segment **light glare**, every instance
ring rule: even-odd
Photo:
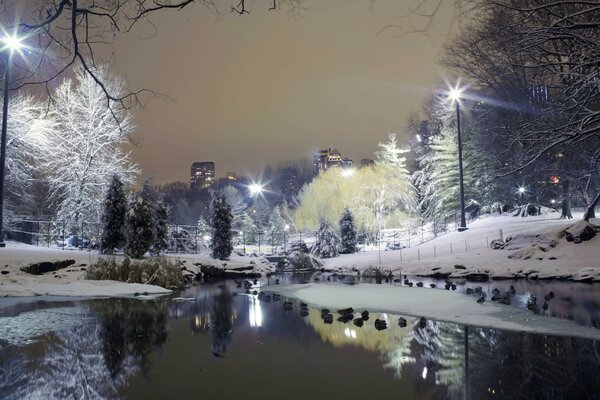
[[[252,183],[249,187],[250,194],[254,196],[261,194],[263,192],[264,188],[260,183]]]

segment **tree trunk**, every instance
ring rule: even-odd
[[[569,180],[565,180],[563,184],[563,195],[562,206],[561,219],[572,219],[573,217],[571,211],[571,199],[570,186],[570,182]]]
[[[588,207],[584,215],[584,220],[588,222],[590,218],[595,218],[595,208],[600,202],[600,192],[598,192],[596,196],[592,202]]]

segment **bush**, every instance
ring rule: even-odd
[[[92,280],[111,280],[130,283],[138,283],[155,285],[170,289],[180,289],[183,285],[183,278],[180,264],[162,257],[151,258],[143,261],[133,261],[127,257],[120,263],[114,258],[100,258],[97,263],[93,264],[86,270],[85,279]]]
[[[303,270],[315,270],[323,266],[323,264],[319,258],[309,253],[305,253],[300,251],[293,251],[283,262],[283,269],[296,271]]]

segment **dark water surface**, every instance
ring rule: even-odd
[[[175,300],[174,296],[152,300],[122,299],[25,303],[0,307],[0,399],[46,398],[205,399],[543,399],[600,399],[600,342],[586,339],[526,334],[428,320],[424,324],[415,318],[407,317],[408,327],[397,326],[398,315],[372,313],[362,327],[337,321],[336,313],[332,324],[324,324],[320,310],[309,309],[308,316],[301,316],[298,300],[292,300],[294,309],[285,312],[282,300],[267,302],[227,281],[224,288],[212,283],[196,286],[179,295],[187,300]],[[553,286],[559,300],[546,311],[593,325],[599,309],[592,285]],[[516,287],[515,305],[520,306],[519,295],[538,290],[534,287]],[[377,318],[389,321],[387,330],[377,331],[372,323]],[[251,290],[272,289],[259,282]],[[548,286],[540,286],[538,297],[542,297]]]

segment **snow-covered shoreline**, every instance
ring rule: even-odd
[[[600,282],[600,237],[596,236],[590,240],[582,243],[567,242],[563,232],[579,220],[561,220],[556,213],[537,217],[488,216],[475,221],[466,232],[451,232],[418,246],[398,251],[369,252],[346,255],[323,260],[326,269],[344,273],[363,273],[366,269],[376,268],[394,275],[408,275],[462,278],[471,274],[485,274],[491,279],[558,279],[585,282]],[[500,229],[504,239],[515,236],[514,247],[508,246],[504,249],[495,250],[488,247],[489,242],[500,237]],[[552,247],[542,245],[549,241],[555,241]]]
[[[299,284],[280,286],[273,289],[276,293],[301,300],[316,308],[343,309],[351,307],[357,312],[364,310],[371,312],[377,312],[428,318],[447,322],[514,331],[596,339],[600,339],[600,330],[580,325],[570,320],[537,315],[530,311],[493,302],[477,303],[473,297],[443,290],[434,290],[386,285],[367,285]],[[387,321],[393,325],[399,321]]]
[[[101,256],[93,251],[88,251],[48,248],[33,246],[15,242],[7,242],[7,247],[0,249],[0,298],[9,297],[21,297],[46,295],[55,296],[96,297],[126,297],[138,294],[158,295],[171,293],[172,291],[158,286],[105,280],[86,280],[84,276],[86,268],[97,261]],[[263,275],[273,272],[274,268],[263,258],[257,257],[244,257],[232,255],[229,260],[224,261],[212,259],[208,253],[200,254],[170,254],[165,257],[179,261],[182,265],[184,274],[198,275],[203,267],[219,269],[225,271],[231,276],[238,274],[242,277],[248,273]],[[20,268],[34,263],[63,261],[72,259],[74,263],[68,267],[40,275],[34,275],[24,272]]]

